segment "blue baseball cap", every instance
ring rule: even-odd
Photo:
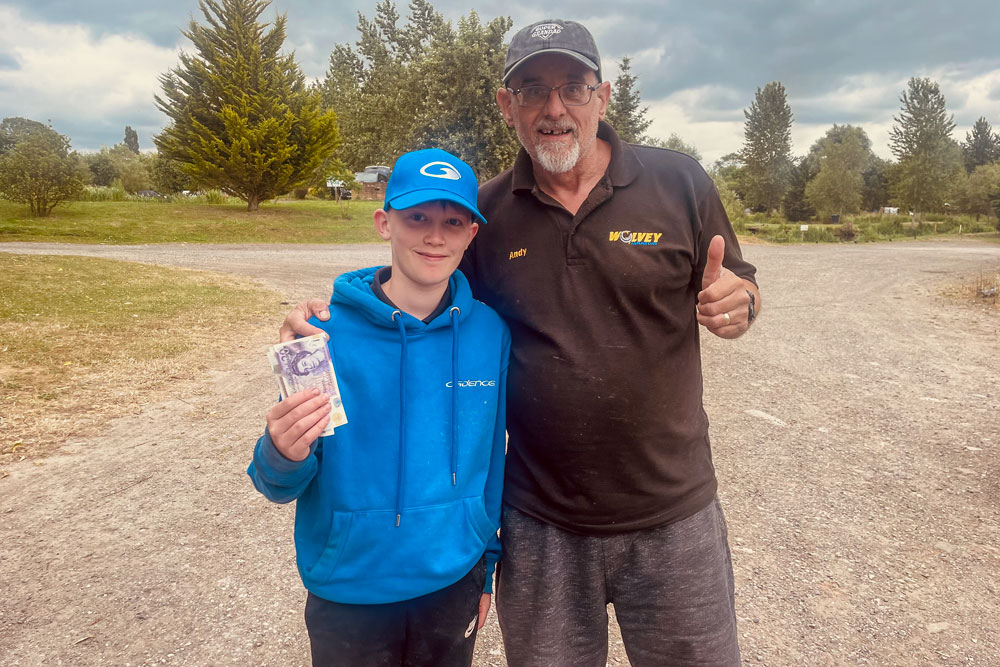
[[[466,208],[482,223],[487,222],[477,207],[478,183],[474,172],[466,163],[443,149],[432,148],[405,153],[396,160],[386,188],[385,205],[395,209],[404,209],[433,201],[448,201]]]

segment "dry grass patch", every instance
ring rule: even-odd
[[[0,254],[0,465],[53,452],[69,438],[93,433],[109,419],[135,411],[161,392],[236,357],[265,331],[271,334],[283,311],[277,294],[241,280],[211,273],[92,258]]]
[[[944,296],[1000,314],[1000,271],[989,272],[983,271],[971,279],[946,287],[943,291]]]

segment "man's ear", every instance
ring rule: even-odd
[[[373,218],[375,230],[383,240],[390,240],[391,236],[389,228],[389,220],[387,212],[383,209],[380,208],[374,212]]]
[[[603,120],[605,117],[611,92],[611,85],[609,81],[603,81],[597,88],[595,92],[599,99],[599,119]]]
[[[504,119],[508,126],[513,126],[513,111],[512,107],[513,103],[513,96],[507,88],[502,87],[497,90],[496,96],[496,100]]]

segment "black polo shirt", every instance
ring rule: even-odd
[[[601,122],[598,135],[612,145],[610,166],[575,216],[535,186],[531,159],[522,148],[514,167],[481,186],[478,206],[486,219],[461,265],[476,298],[493,307],[511,327],[512,347],[508,378],[507,428],[509,436],[504,502],[541,520],[582,534],[602,534],[652,527],[682,519],[705,507],[715,497],[716,483],[703,407],[699,331],[694,311],[710,239],[719,233],[726,241],[725,267],[752,281],[756,269],[744,259],[713,182],[695,160],[676,151],[623,144],[608,124]]]

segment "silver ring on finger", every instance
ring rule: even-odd
[[[731,317],[729,313],[730,312],[725,312],[724,314],[725,320],[725,324],[730,326],[731,322]]]

